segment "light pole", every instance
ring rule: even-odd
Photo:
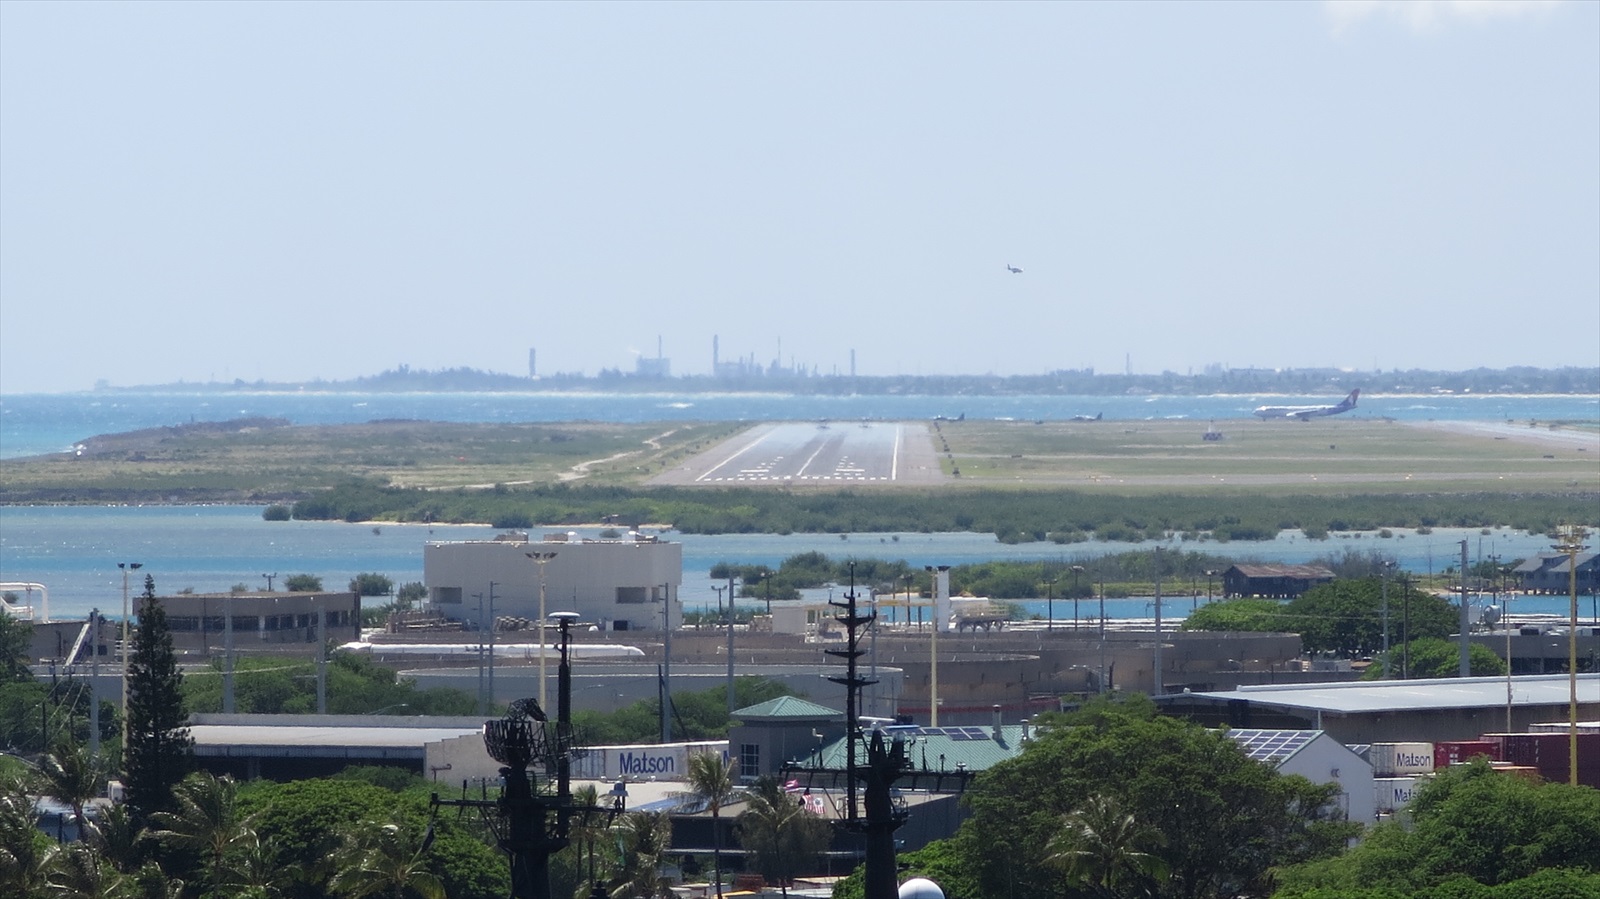
[[[267,582],[266,592],[273,592],[273,583],[279,574],[276,573],[264,573],[261,575]]]
[[[1070,567],[1073,574],[1073,594],[1074,616],[1073,631],[1076,632],[1079,626],[1080,597],[1079,588],[1079,576],[1085,571],[1084,566],[1080,565],[1074,565]]]
[[[1047,631],[1053,631],[1054,616],[1053,613],[1053,585],[1055,580],[1047,576],[1044,581],[1047,588]]]
[[[735,710],[736,696],[734,674],[734,634],[735,612],[735,577],[730,575],[728,579],[728,604],[726,616],[727,638],[727,711],[731,720]]]
[[[1569,781],[1572,786],[1578,786],[1578,751],[1577,728],[1578,707],[1577,676],[1577,647],[1578,605],[1576,580],[1577,576],[1577,555],[1588,547],[1583,542],[1587,532],[1580,526],[1568,525],[1560,528],[1554,549],[1568,556],[1570,605],[1569,642]]]
[[[1164,688],[1162,669],[1162,601],[1161,586],[1162,564],[1162,547],[1157,546],[1154,553],[1155,574],[1154,593],[1155,629],[1154,652],[1154,696],[1162,695]]]
[[[539,575],[539,643],[538,650],[539,672],[539,700],[541,708],[548,708],[546,678],[546,639],[545,628],[547,619],[545,566],[558,554],[554,551],[525,552],[528,558],[537,564]]]
[[[128,647],[130,636],[129,573],[143,567],[141,562],[120,562],[116,565],[122,572],[122,627],[121,640],[122,684],[123,748],[126,752],[128,731]]]
[[[1213,578],[1218,572],[1212,569],[1208,569],[1204,572],[1207,577],[1208,584],[1207,591],[1207,601],[1208,605],[1212,602],[1213,596]]]
[[[1390,561],[1380,562],[1382,581],[1382,601],[1381,608],[1382,630],[1382,679],[1387,680],[1390,675],[1390,639],[1388,589],[1389,573],[1396,563]]]

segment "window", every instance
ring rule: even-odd
[[[616,592],[616,602],[620,604],[642,604],[648,601],[648,593],[646,588],[640,587],[617,587]]]
[[[447,604],[458,605],[462,603],[462,587],[435,587],[433,591],[434,595],[434,602],[437,604]]]
[[[759,778],[762,773],[760,763],[760,744],[741,744],[739,752],[739,772],[741,778]]]

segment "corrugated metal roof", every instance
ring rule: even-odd
[[[1331,579],[1335,577],[1333,571],[1321,566],[1281,564],[1240,564],[1232,567],[1247,577],[1281,577],[1311,579]]]
[[[364,755],[374,752],[421,752],[424,744],[481,733],[483,727],[451,726],[414,726],[366,727],[255,725],[227,724],[223,725],[191,725],[189,729],[197,755],[287,754],[288,749],[318,758],[329,752],[355,750]]]
[[[1286,685],[1249,685],[1233,691],[1184,694],[1221,701],[1244,700],[1256,704],[1337,714],[1444,709],[1499,708],[1506,707],[1506,679],[1502,677],[1482,677]],[[1569,702],[1569,679],[1565,674],[1513,677],[1513,704],[1520,706],[1560,705]],[[1580,703],[1600,703],[1600,674],[1578,675]]]
[[[843,719],[843,712],[793,696],[783,696],[734,711],[733,718],[748,722],[754,719]]]
[[[886,741],[899,737],[905,741],[907,755],[914,770],[954,772],[960,764],[968,771],[977,772],[1019,755],[1022,751],[1024,727],[1020,725],[1003,725],[1000,729],[1000,740],[994,739],[992,727],[894,727],[885,732]],[[821,748],[819,768],[842,771],[847,765],[845,741],[841,738]],[[858,746],[858,763],[865,759],[864,747]]]

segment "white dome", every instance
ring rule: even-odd
[[[908,880],[899,887],[898,893],[899,899],[945,899],[945,895],[940,887],[931,880],[919,877]]]

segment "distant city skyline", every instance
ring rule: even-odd
[[[0,395],[174,382],[347,380],[396,367],[529,371],[593,375],[663,355],[673,375],[710,374],[714,334],[720,358],[867,376],[1199,372],[1208,364],[1239,368],[1436,369],[1600,366],[1600,3],[1565,0],[1373,0],[1359,3],[523,4],[57,3],[7,0],[0,20]]]

